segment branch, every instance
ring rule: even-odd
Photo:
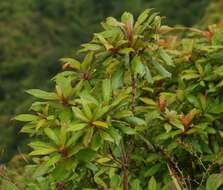
[[[121,157],[122,163],[123,173],[124,171],[123,180],[123,190],[127,190],[129,189],[128,186],[128,158],[126,154],[124,145],[122,141],[121,140],[121,145],[120,143],[121,148],[121,152],[122,156]]]

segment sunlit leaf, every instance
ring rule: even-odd
[[[56,94],[57,93],[42,91],[44,90],[34,89],[29,89],[31,90],[27,90],[26,92],[31,95],[37,98],[43,99],[46,100],[58,100],[58,98]]]
[[[29,114],[21,114],[14,117],[15,120],[27,122],[32,121],[36,121],[40,118],[38,116]]]

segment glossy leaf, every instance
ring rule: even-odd
[[[38,116],[29,114],[19,114],[21,115],[17,115],[17,116],[13,118],[16,119],[14,120],[27,122],[32,121],[36,121],[40,118]]]
[[[111,88],[111,83],[110,79],[105,79],[104,81],[103,79],[102,86],[103,98],[106,103],[108,103],[110,98],[112,89]]]
[[[85,123],[73,123],[69,124],[69,126],[68,131],[72,131],[73,132],[81,130],[85,128],[86,126],[87,128],[87,124]]]
[[[49,128],[45,128],[44,131],[45,133],[48,137],[49,138],[55,143],[58,145],[60,144],[59,138],[56,133],[55,133],[53,129]]]
[[[43,99],[46,100],[58,100],[58,98],[56,94],[57,93],[42,91],[44,90],[34,89],[29,89],[31,90],[27,90],[26,92],[31,95],[37,98]]]
[[[149,181],[148,186],[148,190],[156,190],[157,188],[157,184],[155,178],[152,176]]]
[[[170,78],[172,76],[171,73],[166,70],[161,64],[154,60],[153,59],[152,63],[154,67],[161,76]]]
[[[212,174],[212,176],[211,174],[207,180],[206,186],[206,190],[215,190],[219,189],[220,186],[223,185],[223,175],[221,174]]]

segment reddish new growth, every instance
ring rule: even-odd
[[[210,41],[212,38],[214,34],[213,31],[209,30],[205,31],[204,32],[203,30],[202,35],[208,39]]]
[[[159,39],[158,42],[159,46],[167,46],[173,44],[175,44],[177,40],[177,36],[171,36],[165,39]]]
[[[65,184],[62,182],[58,182],[56,185],[56,190],[65,190]]]
[[[65,157],[69,156],[68,155],[68,150],[63,146],[59,147],[58,153],[59,152],[60,153]]]
[[[182,112],[180,115],[180,119],[181,121],[184,126],[184,127],[186,131],[189,127],[193,118],[193,114],[190,112],[189,114],[185,116]]]
[[[68,106],[68,104],[69,104],[67,99],[65,98],[63,94],[61,94],[60,101],[60,103],[64,105],[64,106]]]
[[[158,105],[161,112],[163,112],[165,109],[167,104],[165,98],[161,96],[159,99]]]
[[[133,34],[132,27],[130,22],[128,22],[125,27],[126,27],[126,30],[128,42],[128,46],[131,47],[133,42]]]
[[[64,70],[68,68],[72,68],[71,67],[69,63],[65,63],[64,65],[63,63],[62,69]]]
[[[83,74],[82,72],[81,79],[86,80],[91,80],[91,78],[92,78],[90,73],[88,72],[84,72]]]

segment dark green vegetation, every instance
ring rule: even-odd
[[[102,24],[102,32],[95,33],[91,41],[82,45],[77,51],[78,57],[60,59],[63,64],[63,71],[53,77],[54,87],[47,91],[36,89],[26,91],[37,100],[32,103],[28,114],[17,115],[14,119],[24,123],[21,132],[29,134],[31,138],[29,145],[32,150],[26,159],[29,163],[24,169],[23,179],[12,180],[7,174],[2,175],[4,185],[14,186],[18,188],[46,189],[122,190],[216,190],[222,187],[223,183],[222,165],[223,155],[222,144],[223,132],[223,97],[222,93],[223,83],[223,29],[221,25],[210,26],[207,31],[186,27],[169,27],[160,23],[162,19],[157,13],[147,8],[136,20],[130,12],[124,12],[119,21],[112,17],[107,18]]]
[[[223,1],[221,0],[215,0],[211,2],[207,8],[205,12],[205,14],[202,20],[200,21],[202,22],[199,22],[201,26],[207,26],[214,23],[223,23],[223,16],[222,12],[223,8]]]

